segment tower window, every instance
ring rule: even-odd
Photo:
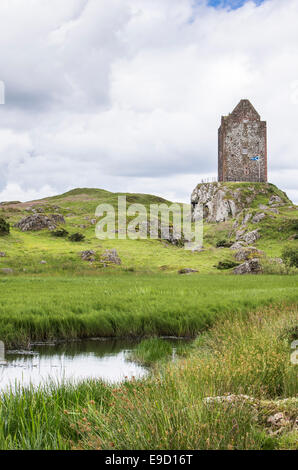
[[[248,149],[246,148],[242,148],[242,154],[247,155],[248,153]]]

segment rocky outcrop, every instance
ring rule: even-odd
[[[232,394],[228,395],[208,397],[207,397],[203,399],[203,403],[207,405],[222,404],[227,404],[232,406],[233,407],[239,404],[243,404],[244,402],[254,404],[258,401],[253,397],[247,395],[241,394],[238,395]]]
[[[259,230],[257,229],[253,231],[249,232],[246,231],[244,227],[243,229],[236,231],[235,238],[236,238],[236,242],[237,244],[242,243],[248,245],[255,243],[260,237]]]
[[[101,257],[101,263],[102,263],[104,267],[106,267],[111,264],[121,265],[121,260],[116,250],[117,249],[107,249],[105,251]]]
[[[191,197],[192,211],[192,216],[194,221],[199,220],[201,216],[201,207],[203,210],[203,218],[208,222],[222,222],[235,217],[245,209],[250,208],[253,202],[259,198],[268,200],[268,205],[272,205],[277,204],[279,205],[291,203],[285,194],[281,196],[273,193],[283,194],[273,185],[268,183],[258,184],[250,183],[248,186],[247,183],[201,183],[194,190]],[[247,218],[242,221],[242,225],[246,225],[252,214],[243,214]],[[261,221],[264,215],[258,214]],[[262,208],[268,207],[262,203]]]
[[[245,233],[242,237],[243,240],[248,244],[252,244],[256,242],[260,237],[260,235],[258,229],[253,231]]]
[[[178,272],[178,274],[186,274],[197,273],[198,271],[198,270],[190,268],[182,268],[184,269],[180,269]]]
[[[178,231],[176,231],[174,227],[170,224],[169,226],[152,223],[142,222],[139,225],[139,232],[140,236],[146,238],[151,236],[151,233],[155,234],[159,240],[163,240],[169,243],[178,247],[183,247],[186,242],[191,241],[186,238],[184,234]]]
[[[2,268],[1,270],[0,268],[0,272],[4,274],[13,274],[13,269],[9,268]]]
[[[261,266],[260,261],[258,258],[254,258],[250,260],[249,260],[233,269],[234,274],[240,274],[238,275],[249,274],[257,274],[261,273],[262,269]]]
[[[231,245],[230,249],[233,250],[239,250],[245,246],[245,243],[242,241],[239,241],[235,242],[235,243]]]
[[[236,216],[238,212],[238,209],[236,204],[234,198],[226,198],[227,192],[223,184],[219,183],[205,183],[197,186],[193,192],[191,198],[193,215],[193,219],[196,220],[200,217],[199,206],[203,205],[203,217],[208,222],[220,222]]]
[[[269,258],[268,261],[271,264],[281,264],[279,265],[283,264],[283,259],[281,258]]]
[[[45,229],[51,230],[55,230],[59,224],[65,224],[65,220],[63,216],[59,214],[53,214],[48,216],[41,214],[33,214],[22,219],[14,226],[19,229],[23,232],[30,231],[37,231]]]
[[[235,238],[236,238],[236,242],[242,241],[241,240],[243,237],[245,233],[245,229],[243,227],[243,229],[236,231]]]
[[[297,408],[297,398],[288,398],[281,400],[269,400],[259,399],[252,396],[241,394],[237,395],[233,394],[207,397],[203,399],[203,403],[206,407],[211,408],[221,406],[227,410],[236,409],[242,409],[245,407],[251,414],[253,420],[263,426],[265,432],[271,436],[275,436],[289,432],[297,432],[298,428],[298,421],[297,414],[291,410]]]
[[[81,251],[80,255],[83,261],[95,262],[95,251],[91,250]]]
[[[270,205],[275,204],[279,204],[283,202],[281,198],[279,196],[273,195],[270,199],[269,203]]]
[[[253,258],[262,257],[264,254],[264,252],[254,247],[246,247],[241,249],[235,253],[235,259],[240,262],[241,261],[246,261]]]
[[[258,223],[266,217],[265,213],[258,213],[253,217],[252,222],[254,224]]]

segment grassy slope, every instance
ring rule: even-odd
[[[160,272],[176,272],[179,268],[189,267],[197,269],[202,273],[213,273],[218,272],[215,267],[220,260],[226,259],[233,260],[233,253],[228,249],[216,249],[216,242],[221,239],[228,238],[232,228],[232,222],[217,224],[204,224],[204,251],[200,253],[193,253],[158,240],[98,240],[95,236],[95,227],[90,223],[90,219],[94,218],[95,210],[98,204],[108,203],[116,207],[118,194],[102,190],[90,189],[77,189],[61,195],[49,198],[30,204],[0,206],[0,215],[6,216],[12,225],[27,214],[26,207],[37,208],[42,207],[46,213],[62,213],[65,217],[67,222],[65,228],[71,233],[79,231],[85,235],[86,239],[79,243],[73,243],[65,239],[53,238],[48,231],[23,233],[13,228],[9,237],[0,237],[0,250],[7,253],[6,258],[0,258],[0,268],[13,268],[15,274],[24,274],[53,275],[66,273],[80,275],[85,274],[96,275],[103,271],[99,259],[102,252],[108,248],[116,248],[122,260],[122,266],[110,268],[114,271],[123,271],[129,269],[145,273]],[[298,219],[298,209],[289,205],[281,209],[278,215],[273,213],[257,225],[250,224],[249,228],[253,230],[260,226],[262,238],[255,245],[265,251],[269,256],[280,257],[283,247],[288,244],[297,246],[297,240],[292,240],[291,236],[297,231],[294,227],[292,222]],[[142,203],[148,208],[151,203],[158,203],[170,202],[152,195],[136,194],[127,194],[127,203]],[[265,194],[260,194],[252,204],[251,212],[258,212],[258,203],[268,203],[268,195],[275,194],[285,198],[282,192],[270,184],[270,191]],[[94,249],[97,254],[97,262],[91,264],[80,259],[79,252],[88,249]],[[244,194],[249,194],[249,187],[252,183],[240,183]],[[227,183],[234,189],[239,183]],[[44,259],[48,264],[39,264]],[[83,224],[87,228],[80,228]]]
[[[271,307],[246,315],[239,313],[231,318],[222,319],[207,333],[198,338],[189,357],[166,365],[144,380],[125,383],[117,387],[111,387],[99,382],[86,382],[78,386],[65,385],[58,388],[53,384],[38,390],[21,390],[17,393],[4,395],[0,403],[0,449],[11,449],[171,449],[297,449],[297,430],[292,429],[297,407],[297,393],[296,366],[290,363],[290,346],[297,321],[297,309],[286,307],[282,309]],[[240,400],[231,405],[219,404],[205,405],[204,397],[220,396],[231,394],[246,394],[253,397],[252,403]],[[290,421],[288,426],[273,435],[267,421],[268,416],[282,411]]]

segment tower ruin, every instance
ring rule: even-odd
[[[218,180],[221,182],[267,182],[267,126],[265,121],[261,121],[260,116],[249,101],[243,98],[229,116],[223,116],[221,120],[221,125],[218,132]]]

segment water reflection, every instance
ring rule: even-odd
[[[87,379],[101,379],[110,383],[118,382],[127,378],[140,378],[147,374],[147,370],[139,365],[128,360],[128,355],[138,343],[127,340],[89,340],[84,341],[42,346],[35,345],[30,352],[22,351],[6,351],[6,364],[0,361],[0,391],[19,384],[26,387],[30,384],[36,386],[41,385],[50,380],[60,383],[64,381],[78,382]]]

